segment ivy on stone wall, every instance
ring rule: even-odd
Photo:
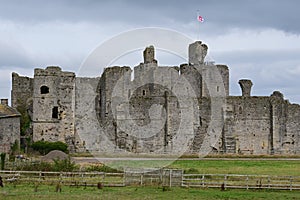
[[[30,126],[31,121],[29,115],[27,111],[27,108],[25,106],[21,106],[21,105],[17,107],[18,112],[21,114],[20,122],[20,126],[21,136],[24,136],[26,134],[26,130],[31,127]]]
[[[39,141],[35,142],[30,146],[33,148],[33,149],[39,152],[43,155],[47,154],[48,153],[53,150],[58,150],[62,151],[66,153],[68,153],[68,145],[64,143],[59,141],[57,142]]]

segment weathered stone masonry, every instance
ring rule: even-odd
[[[0,108],[0,152],[3,153],[11,153],[13,145],[18,145],[19,147],[20,141],[20,113],[15,109],[9,106],[8,105],[8,99],[1,99]]]
[[[122,150],[139,153],[166,152],[171,151],[180,128],[180,122],[184,122],[182,113],[190,108],[182,106],[189,102],[196,102],[194,110],[191,114],[193,122],[191,129],[194,135],[187,153],[197,153],[203,143],[205,137],[208,133],[208,128],[211,121],[211,92],[224,95],[226,102],[222,108],[222,119],[224,124],[221,135],[217,143],[210,149],[212,153],[255,154],[300,154],[300,106],[296,104],[290,104],[280,92],[276,91],[270,96],[251,96],[252,81],[243,79],[239,81],[242,92],[242,96],[229,96],[229,71],[227,66],[204,62],[208,50],[208,46],[198,41],[189,46],[189,63],[170,67],[158,66],[155,56],[154,46],[147,47],[143,53],[145,61],[132,69],[128,67],[106,67],[101,77],[94,78],[76,77],[74,73],[62,71],[59,67],[48,67],[44,69],[35,69],[34,78],[23,77],[13,72],[12,79],[12,107],[25,106],[32,120],[32,132],[33,140],[62,141],[68,143],[71,151],[83,151],[88,148],[97,151],[113,152]],[[138,137],[133,134],[128,134],[128,129],[133,133],[138,131],[140,127],[147,127],[148,137]],[[221,81],[210,71],[213,66],[217,68]],[[157,130],[161,118],[165,119],[161,129]],[[175,92],[179,87],[186,88],[179,92]],[[183,81],[178,87],[177,80]],[[130,78],[134,70],[134,79]],[[207,85],[207,79],[212,85]]]

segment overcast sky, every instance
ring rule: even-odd
[[[204,0],[164,1],[160,0],[136,1],[56,0],[47,1],[37,0],[12,0],[0,1],[0,98],[10,98],[11,82],[11,72],[32,77],[34,68],[44,68],[49,65],[57,65],[67,70],[76,72],[87,56],[98,46],[112,37],[126,31],[138,28],[151,27],[157,27],[175,30],[195,40],[199,39],[209,46],[209,57],[217,63],[228,65],[230,70],[230,95],[241,95],[238,80],[242,78],[250,78],[254,84],[252,94],[268,96],[275,90],[281,91],[287,99],[294,103],[300,103],[300,16],[299,12],[300,1],[296,0],[218,0]],[[157,59],[161,65],[179,65],[180,60],[163,52],[157,51]],[[132,56],[118,61],[117,64],[136,66],[142,59],[142,52],[135,52],[134,60]],[[197,9],[205,20],[200,26],[196,19]],[[103,65],[95,76],[100,76]]]

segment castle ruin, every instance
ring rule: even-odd
[[[300,154],[300,106],[296,104],[290,104],[280,92],[276,91],[270,96],[251,96],[252,80],[239,80],[242,96],[229,96],[229,70],[227,66],[204,61],[208,50],[208,46],[198,41],[189,46],[189,63],[178,66],[159,66],[155,58],[155,50],[153,46],[147,47],[143,53],[145,61],[134,68],[113,66],[105,68],[101,76],[96,78],[76,77],[75,73],[62,71],[60,67],[51,66],[44,69],[35,69],[33,78],[20,76],[16,73],[12,73],[12,107],[16,108],[21,106],[26,107],[32,122],[30,132],[34,141],[62,141],[67,143],[71,151],[81,152],[87,150],[105,152],[123,151],[137,153],[157,153],[171,152],[183,145],[187,147],[185,153],[198,153],[205,144],[208,136],[216,141],[208,145],[209,153],[254,154]],[[214,99],[222,99],[222,105],[215,110]],[[221,126],[214,128],[210,127],[214,120],[220,122]],[[214,112],[221,117],[214,119]]]

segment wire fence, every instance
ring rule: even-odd
[[[0,175],[5,185],[6,184],[16,184],[52,185],[73,186],[102,186],[112,187],[137,186],[150,186],[154,185],[170,187],[186,187],[209,188],[220,188],[225,190],[230,188],[249,189],[267,189],[290,190],[300,190],[300,176],[278,176],[256,175],[220,174],[184,174],[182,170],[172,169],[160,169],[156,170],[140,170],[136,171],[132,170],[128,170],[123,173],[88,172],[50,172],[28,171],[0,171]]]

